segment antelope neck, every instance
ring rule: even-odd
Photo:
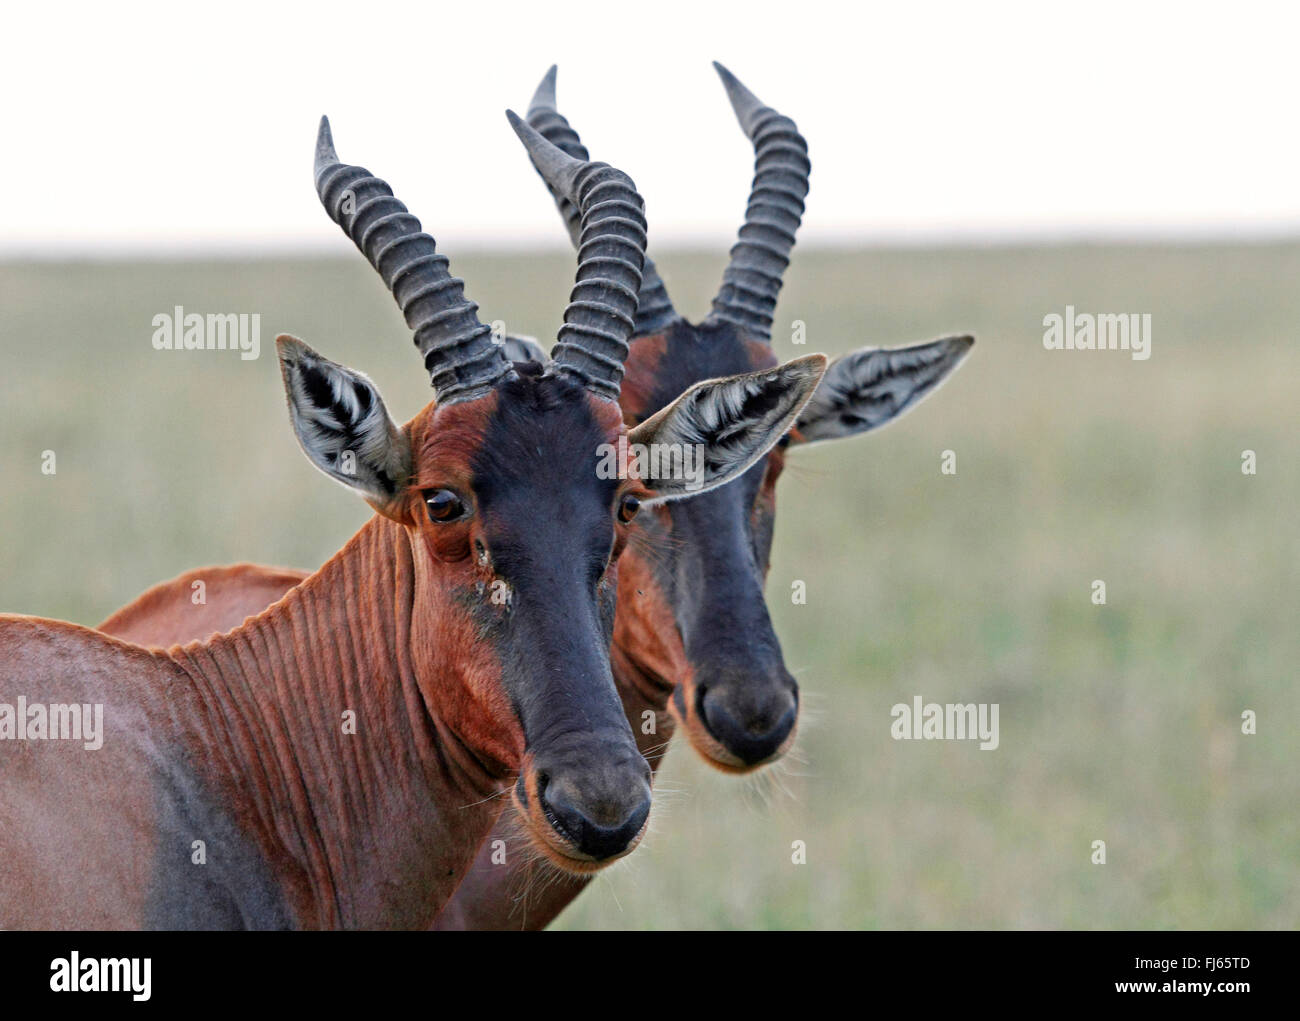
[[[233,822],[273,864],[290,918],[303,927],[426,927],[460,882],[480,842],[494,824],[502,802],[493,798],[500,772],[482,761],[448,724],[443,704],[428,700],[458,696],[454,673],[421,689],[412,660],[412,615],[415,610],[415,564],[409,535],[403,527],[377,515],[319,571],[244,626],[202,644],[194,643],[170,653],[194,684],[201,706],[191,761],[202,785],[232,809]]]

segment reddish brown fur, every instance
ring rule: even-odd
[[[284,596],[286,592],[309,576],[309,572],[244,563],[192,570],[153,587],[98,625],[99,630],[130,643],[165,648],[228,631]],[[204,602],[195,602],[195,582],[203,583]]]
[[[667,338],[663,333],[637,338],[630,343],[619,400],[626,422],[632,426],[647,417],[650,412],[646,410],[652,401],[659,378],[659,368],[667,349]]]
[[[507,723],[465,711],[459,668],[445,669],[425,680],[394,634],[396,622],[412,619],[414,557],[404,529],[377,516],[335,557],[271,608],[230,633],[165,652],[149,651],[73,625],[14,616],[0,617],[0,652],[14,668],[3,687],[42,702],[105,703],[105,746],[95,753],[57,745],[0,747],[0,816],[6,820],[6,882],[0,890],[0,916],[16,927],[127,928],[178,924],[174,916],[151,913],[159,873],[188,858],[187,829],[165,792],[178,776],[185,792],[182,811],[198,814],[217,805],[237,836],[221,841],[220,826],[198,826],[188,834],[213,841],[213,865],[242,852],[267,871],[285,916],[269,922],[299,927],[376,926],[423,927],[450,893],[499,810],[488,798],[498,782],[466,735],[500,730]],[[367,740],[343,738],[339,719],[344,708],[355,710]],[[491,674],[490,657],[478,656],[474,670]],[[321,646],[323,634],[344,645]]]

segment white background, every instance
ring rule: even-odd
[[[809,141],[815,171],[802,243],[1134,236],[1269,236],[1300,229],[1297,20],[1288,5],[1074,4],[629,3],[367,3],[350,4],[10,4],[4,13],[0,114],[0,255],[277,250],[342,251],[346,242],[320,211],[311,182],[312,143],[320,113],[329,113],[341,157],[385,176],[445,249],[565,244],[558,220],[502,113],[508,105],[523,113],[537,80],[552,62],[560,64],[559,101],[595,155],[630,172],[646,197],[653,242],[726,245],[740,222],[753,162],[709,62],[721,59],[766,102],[795,118]]]

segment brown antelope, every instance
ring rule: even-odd
[[[773,538],[776,486],[787,447],[862,433],[888,423],[934,390],[970,350],[972,338],[959,336],[899,349],[862,348],[835,360],[791,433],[735,483],[692,501],[665,504],[637,518],[637,531],[652,541],[631,544],[620,564],[612,659],[615,680],[643,752],[659,749],[672,734],[674,720],[683,723],[691,743],[712,765],[740,773],[777,758],[793,741],[798,708],[798,688],[784,665],[762,593]],[[646,259],[620,404],[629,427],[645,421],[698,381],[776,364],[770,341],[772,317],[808,185],[807,147],[792,121],[765,106],[723,67],[716,65],[740,124],[756,147],[756,173],[743,226],[710,317],[694,326],[678,315],[651,260]],[[196,570],[155,588],[105,621],[101,629],[162,645],[228,629],[264,605],[259,601],[296,583],[294,574],[251,565]],[[517,905],[523,882],[511,856],[506,869],[494,864],[491,841],[438,922],[441,927],[544,927],[585,885],[583,878],[561,879]],[[543,136],[577,160],[590,158],[578,135],[556,108],[554,66],[536,90],[527,119]],[[581,244],[581,213],[562,191],[548,184],[576,246]],[[191,582],[203,579],[222,605],[190,606]],[[546,356],[521,343],[511,345],[519,358]],[[502,820],[494,836],[509,841],[509,820]],[[657,719],[652,732],[642,725],[647,710]]]
[[[399,429],[371,381],[286,336],[276,340],[292,425],[312,464],[359,494],[378,512],[336,556],[264,611],[230,632],[167,650],[147,649],[70,623],[0,615],[0,927],[427,927],[460,881],[509,792],[535,849],[562,869],[586,874],[633,848],[643,830],[650,803],[649,775],[615,691],[608,653],[617,589],[616,564],[639,504],[690,496],[689,481],[602,476],[598,451],[604,444],[698,442],[704,450],[703,491],[744,472],[791,424],[821,378],[821,356],[696,387],[637,429],[628,430],[616,403],[645,252],[643,203],[627,176],[610,166],[569,158],[511,115],[516,130],[545,174],[581,211],[583,227],[576,282],[550,365],[516,366],[505,358],[433,241],[383,180],[338,160],[324,120],[316,152],[316,184],[329,212],[382,276],[406,317],[433,384],[436,400]],[[71,736],[96,705],[103,722],[94,743],[42,739]]]
[[[621,612],[615,626],[615,645],[645,690],[671,691],[668,707],[697,750],[712,764],[731,771],[747,771],[780,755],[793,740],[798,710],[798,689],[783,662],[762,593],[773,536],[776,482],[788,447],[865,432],[888,422],[932,391],[969,351],[974,339],[961,335],[899,350],[863,348],[834,360],[794,430],[738,481],[690,504],[665,505],[640,521],[640,529],[654,538],[655,557],[634,557],[621,574]],[[806,143],[791,119],[764,105],[725,68],[715,63],[737,118],[755,148],[755,174],[743,224],[708,318],[693,325],[678,314],[652,261],[647,256],[621,399],[625,420],[633,427],[669,404],[675,395],[702,379],[776,365],[771,339],[773,314],[804,207],[810,169]],[[550,68],[532,99],[527,119],[545,138],[575,158],[590,158],[579,137],[555,106],[555,67]],[[575,244],[580,242],[580,212],[562,191],[547,184]]]

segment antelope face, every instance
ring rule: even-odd
[[[554,863],[570,871],[592,871],[634,849],[644,830],[650,807],[650,772],[636,745],[612,679],[608,655],[617,591],[616,564],[630,530],[628,507],[647,494],[635,478],[602,478],[598,453],[626,433],[615,404],[595,397],[565,373],[520,372],[484,400],[433,412],[419,460],[425,466],[412,488],[424,517],[419,535],[429,557],[460,564],[453,602],[459,605],[490,668],[473,676],[475,701],[491,710],[481,737],[518,776],[511,795],[523,826],[536,847]]]
[[[626,434],[616,404],[596,397],[565,373],[509,372],[481,397],[427,407],[402,430],[392,424],[379,393],[368,379],[321,357],[299,341],[282,337],[277,341],[295,430],[308,456],[329,475],[359,490],[377,511],[402,526],[410,542],[412,613],[409,623],[409,656],[415,678],[432,718],[493,774],[518,776],[513,795],[531,839],[553,862],[575,871],[593,870],[636,847],[650,809],[650,768],[638,751],[613,683],[608,654],[616,599],[616,562],[630,527],[625,506],[644,490],[636,479],[600,478],[597,451]]]

